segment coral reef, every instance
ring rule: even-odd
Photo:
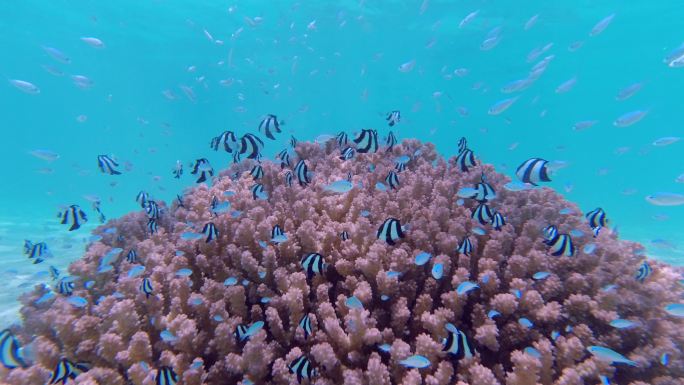
[[[153,385],[160,367],[173,367],[180,385],[267,384],[297,384],[298,378],[289,368],[303,354],[315,370],[303,383],[328,384],[404,384],[561,385],[600,384],[600,374],[619,384],[683,384],[684,372],[682,320],[667,314],[662,307],[681,300],[680,274],[666,265],[648,260],[652,271],[642,282],[634,277],[645,257],[640,245],[621,240],[605,228],[595,239],[579,208],[548,188],[511,192],[502,186],[510,180],[487,165],[478,165],[462,173],[452,160],[438,157],[432,145],[408,139],[389,150],[357,154],[350,160],[340,160],[340,149],[334,140],[323,144],[299,143],[293,151],[313,173],[310,185],[286,184],[280,164],[262,161],[263,176],[256,182],[249,172],[255,161],[238,162],[214,178],[212,186],[200,184],[185,193],[182,206],[158,204],[162,210],[155,233],[149,233],[147,212],[139,211],[111,221],[97,230],[102,239],[90,244],[85,255],[68,269],[75,282],[73,294],[89,301],[84,307],[74,306],[65,294],[37,304],[47,289],[41,286],[23,297],[23,324],[11,329],[23,346],[33,341],[33,365],[12,369],[0,368],[0,383],[16,385],[44,385],[61,358],[88,363],[93,367],[67,383],[113,385]],[[483,172],[498,196],[486,204],[505,215],[506,223],[499,232],[471,217],[478,203],[468,198],[459,201],[458,190],[479,184]],[[548,224],[573,237],[574,256],[551,256],[542,231]],[[449,322],[464,333],[474,350],[472,357],[455,357],[442,350]],[[607,363],[586,351],[592,345],[606,346],[636,362],[637,366]],[[399,219],[405,235],[392,246],[375,234],[387,218]],[[397,189],[377,189],[402,155],[408,155],[405,170],[399,172]],[[311,253],[320,253],[325,264],[321,270],[307,273],[301,260]],[[324,186],[347,177],[350,172],[354,188],[344,193],[329,192]],[[428,368],[407,368],[399,362],[413,355],[422,355],[431,361]],[[211,221],[219,234],[214,240],[193,236]],[[212,199],[230,202],[230,211],[217,214],[211,211]],[[249,326],[263,320],[263,328],[252,328],[243,339],[235,338],[238,325]],[[619,329],[609,325],[616,318],[633,320],[637,326]],[[277,225],[287,234],[285,242],[272,242],[272,229]],[[459,296],[455,288],[468,280],[480,286]],[[456,250],[466,236],[473,243],[469,256]],[[111,270],[102,268],[105,256],[115,254],[122,249]],[[413,261],[421,251],[433,255],[429,262],[420,266]],[[253,195],[254,183],[262,184],[269,199]],[[301,320],[308,313],[312,333],[307,336]],[[140,289],[146,277],[153,288],[149,296]],[[136,250],[138,261],[127,261],[128,250]],[[142,275],[130,273],[138,265],[145,265]],[[433,272],[436,263],[443,267],[441,278]],[[543,279],[532,278],[539,271],[551,273]],[[660,362],[664,353],[670,354],[667,366]],[[117,234],[103,230],[116,226]]]

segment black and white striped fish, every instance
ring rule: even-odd
[[[60,273],[58,269],[54,266],[50,265],[52,266],[49,266],[49,272],[52,280],[55,280],[59,278]]]
[[[475,189],[476,193],[473,198],[480,202],[486,202],[492,200],[496,197],[496,193],[494,189],[487,181],[487,179],[484,173],[482,173],[481,178],[481,182],[476,185]]]
[[[126,260],[130,263],[137,263],[138,261],[138,255],[136,250],[134,249],[130,249],[126,256]]]
[[[394,171],[390,171],[385,179],[385,181],[390,188],[393,189],[397,189],[399,186],[399,179],[397,173]]]
[[[142,280],[140,288],[140,291],[146,295],[146,298],[149,298],[153,293],[153,286],[150,278],[147,278],[147,277]]]
[[[158,227],[157,220],[153,218],[150,218],[149,220],[148,218],[147,229],[150,234],[153,234],[157,232]]]
[[[251,159],[258,159],[263,148],[264,144],[262,140],[256,136],[250,133],[246,133],[248,134],[243,135],[240,142],[241,143],[240,148],[239,155],[245,155],[246,158]]]
[[[443,350],[457,359],[468,358],[473,357],[473,351],[466,335],[464,332],[454,327],[447,327],[447,337],[443,341]]]
[[[348,146],[341,150],[341,154],[339,157],[339,159],[345,161],[353,158],[354,156],[354,150],[352,147]]]
[[[461,137],[458,142],[458,152],[459,154],[466,150],[467,148],[467,141],[465,137]]]
[[[346,240],[350,239],[349,233],[345,230],[340,233],[340,237],[342,241],[346,241]]]
[[[378,146],[377,131],[369,129],[363,129],[359,135],[353,140],[356,145],[356,150],[360,153],[377,152]]]
[[[266,193],[262,184],[258,183],[253,185],[252,185],[250,189],[251,189],[252,196],[254,200],[260,199],[261,200],[265,200],[268,198],[268,194]]]
[[[275,140],[273,134],[274,130],[277,133],[281,133],[280,124],[282,123],[278,121],[276,115],[271,114],[267,114],[261,121],[258,127],[258,131],[264,134],[268,139]]]
[[[599,227],[606,227],[608,224],[608,220],[605,211],[600,207],[588,212],[585,216],[589,222],[589,226],[593,229]]]
[[[395,165],[395,169],[397,172],[401,172],[406,170],[406,163],[404,162],[396,162]]]
[[[181,195],[177,194],[177,198],[178,206],[179,207],[185,208],[183,200],[183,197]]]
[[[390,152],[392,151],[394,146],[398,143],[397,139],[391,130],[386,138],[386,139],[385,143],[387,147],[386,152]]]
[[[549,162],[540,158],[532,158],[527,160],[518,167],[516,171],[516,175],[520,181],[531,184],[536,186],[540,182],[548,182],[552,180],[549,177],[547,165]]]
[[[214,171],[212,167],[207,158],[201,158],[196,160],[191,174],[196,175],[200,174],[198,178],[195,183],[201,183],[207,181],[207,175],[212,176],[214,175]]]
[[[90,365],[84,362],[74,363],[64,358],[62,358],[58,363],[53,372],[52,376],[50,380],[49,385],[53,385],[62,382],[62,384],[66,384],[69,379],[74,379],[80,375],[81,373],[86,372],[90,369]]]
[[[470,256],[470,254],[473,250],[473,246],[471,241],[468,237],[464,237],[461,241],[458,247],[458,252],[467,256]]]
[[[554,238],[549,241],[550,250],[550,254],[554,256],[565,256],[570,257],[575,254],[575,249],[570,235],[566,234],[557,234]]]
[[[73,292],[74,288],[74,282],[70,280],[66,277],[64,277],[59,280],[56,285],[57,289],[57,291],[61,294],[66,296],[70,296]]]
[[[291,166],[289,150],[287,148],[283,150],[277,155],[278,160],[279,159],[280,159],[280,163],[281,169],[283,169]]]
[[[141,209],[145,207],[147,202],[150,198],[150,196],[147,192],[143,191],[141,191],[137,194],[136,198],[136,202],[137,202],[141,205]]]
[[[377,230],[376,238],[384,241],[390,245],[394,245],[396,241],[404,237],[403,229],[398,219],[389,217],[385,220],[381,226]]]
[[[471,214],[471,218],[477,220],[479,224],[484,225],[489,224],[493,220],[494,214],[490,207],[485,203],[480,203]]]
[[[152,219],[156,219],[160,218],[161,210],[158,205],[154,200],[148,200],[146,206],[145,205],[145,210],[148,216],[148,218]]]
[[[271,239],[273,239],[279,236],[285,235],[281,227],[277,224],[273,226],[271,233]]]
[[[293,136],[291,136],[290,141],[290,145],[292,148],[296,147],[296,146],[298,142],[298,140]]]
[[[458,154],[456,160],[456,164],[459,171],[464,172],[468,172],[470,167],[476,167],[476,162],[475,157],[473,151],[467,148]]]
[[[250,172],[250,174],[253,178],[255,180],[261,179],[264,175],[263,167],[262,166],[258,164],[258,165],[253,166]]]
[[[113,175],[119,175],[122,173],[115,169],[119,164],[107,155],[98,155],[97,157],[98,167],[102,173]]]
[[[204,225],[204,226],[202,230],[202,234],[206,235],[205,243],[208,243],[212,241],[217,238],[218,238],[219,234],[218,230],[213,222],[209,222]]]
[[[292,185],[292,177],[293,179],[292,173],[291,171],[287,171],[285,174],[284,178],[286,186],[291,187]]]
[[[553,225],[549,225],[543,229],[543,233],[544,241],[545,244],[550,245],[557,236],[558,233],[558,229]]]
[[[20,352],[20,344],[12,332],[8,329],[4,329],[0,334],[0,362],[5,368],[10,369],[21,367],[26,367],[28,366],[24,360]]]
[[[234,132],[226,130],[218,136],[213,138],[211,142],[210,146],[214,151],[218,151],[220,147],[221,148],[228,153],[232,153],[235,148],[236,150],[237,144],[237,140]]]
[[[324,261],[324,257],[318,253],[310,253],[303,256],[300,262],[301,265],[304,269],[307,274],[307,276],[310,280],[316,274],[322,275],[326,265]]]
[[[183,165],[181,161],[179,160],[177,160],[176,164],[172,172],[173,172],[174,177],[175,179],[179,179],[183,173]]]
[[[294,169],[295,174],[297,178],[299,185],[303,187],[307,185],[311,182],[307,166],[304,160],[300,159],[296,165]]]
[[[386,118],[390,127],[391,127],[399,123],[401,119],[401,114],[399,110],[395,110],[388,113],[388,114]]]
[[[312,328],[310,319],[309,314],[305,314],[300,321],[298,326],[303,329],[305,338],[307,340],[308,336],[312,335]]]
[[[157,374],[155,378],[155,385],[176,385],[178,379],[177,375],[173,369],[168,366],[163,366],[158,369]]]
[[[500,231],[505,224],[506,224],[504,216],[499,212],[495,212],[491,222],[492,225],[495,230]]]
[[[317,371],[313,367],[310,360],[304,355],[297,358],[291,362],[288,366],[289,371],[297,376],[298,383],[301,383],[302,379],[310,379],[317,375]]]
[[[61,224],[71,224],[69,231],[73,231],[80,228],[82,223],[87,223],[87,218],[86,213],[82,211],[78,205],[71,205],[66,209],[62,212],[59,213],[58,217],[61,218]]]
[[[639,267],[636,272],[635,275],[635,279],[638,281],[642,283],[651,275],[653,270],[646,260]]]
[[[44,242],[33,243],[29,240],[25,240],[23,248],[24,250],[24,254],[30,259],[34,259],[33,264],[37,264],[43,262],[47,258],[52,256],[50,252],[46,243]]]
[[[342,131],[336,135],[336,141],[338,145],[338,147],[342,147],[347,145],[348,141],[348,135],[346,132]]]

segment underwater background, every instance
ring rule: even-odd
[[[49,282],[48,265],[62,270],[81,255],[92,230],[99,223],[90,203],[97,196],[108,219],[140,208],[134,199],[141,189],[168,202],[195,182],[191,175],[174,180],[172,170],[179,159],[188,174],[190,161],[206,156],[217,170],[233,162],[229,154],[209,150],[210,139],[227,129],[239,135],[255,131],[265,114],[275,114],[284,121],[284,133],[266,144],[264,155],[271,159],[292,135],[301,141],[374,127],[382,137],[389,132],[385,118],[389,111],[401,110],[401,121],[393,130],[398,139],[415,138],[434,143],[442,156],[455,156],[459,137],[466,136],[482,162],[489,163],[515,179],[515,168],[531,156],[565,162],[547,184],[587,211],[602,206],[610,215],[610,228],[618,227],[621,238],[642,242],[650,256],[678,266],[684,264],[684,206],[653,206],[644,197],[659,192],[684,193],[682,134],[681,92],[684,87],[684,68],[671,67],[663,60],[683,42],[684,3],[677,1],[527,1],[523,3],[480,1],[129,1],[40,1],[0,2],[0,41],[4,55],[0,73],[7,81],[0,87],[2,181],[0,192],[0,274],[5,284],[0,294],[0,323],[7,325],[17,320],[17,296],[40,282]],[[68,232],[56,217],[61,207],[77,203],[88,212],[89,222],[78,231]],[[55,257],[35,266],[22,252],[23,240],[46,241]],[[512,81],[527,78],[533,66],[551,55],[548,67],[535,82],[519,92],[501,92]],[[108,154],[119,161],[123,175],[106,175],[97,170],[97,155]],[[631,111],[647,111],[643,119],[626,127],[616,127],[615,120]],[[509,109],[495,116],[487,112],[496,102],[518,96]],[[636,83],[638,91],[623,101],[617,94]],[[615,15],[599,34],[590,31],[609,15]],[[37,87],[20,89],[12,80],[21,80]]]

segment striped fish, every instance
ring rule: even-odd
[[[241,143],[238,158],[239,162],[239,155],[245,155],[249,159],[257,159],[259,156],[264,146],[264,144],[262,140],[256,136],[250,133],[246,133],[248,134],[243,135],[240,142]]]
[[[192,170],[190,174],[196,175],[200,174],[196,182],[196,183],[200,183],[205,182],[207,178],[207,173],[210,177],[214,175],[214,171],[207,158],[201,158],[196,160]]]
[[[471,241],[468,236],[462,239],[462,240],[459,244],[458,249],[457,247],[458,252],[467,256],[470,256],[470,254],[473,250],[473,246]]]
[[[158,369],[157,374],[155,378],[155,385],[176,385],[178,379],[177,375],[173,369],[168,366],[163,366]]]
[[[303,187],[309,184],[311,181],[309,177],[308,167],[303,159],[300,159],[296,165],[294,171],[298,181],[299,185]]]
[[[585,216],[587,219],[591,228],[594,229],[598,227],[606,227],[608,224],[608,220],[605,211],[599,207],[585,214]]]
[[[554,256],[565,256],[570,257],[575,254],[575,249],[570,235],[566,234],[556,234],[555,238],[549,241],[550,249],[550,254]]]
[[[135,249],[131,249],[127,254],[126,259],[129,263],[134,263],[138,262],[138,255]]]
[[[142,293],[146,294],[146,298],[149,298],[153,293],[153,287],[150,279],[148,278],[144,278],[141,283],[140,289]]]
[[[397,172],[401,172],[406,170],[406,163],[404,162],[396,162],[395,165],[395,169]]]
[[[340,233],[340,238],[343,240],[341,241],[345,241],[349,239],[350,239],[349,233],[345,230]]]
[[[336,135],[336,141],[339,147],[342,147],[347,145],[348,141],[348,136],[346,132],[342,131]]]
[[[212,139],[210,146],[214,151],[218,151],[220,147],[221,148],[228,153],[232,153],[233,149],[237,147],[237,140],[234,132],[230,131],[225,131],[218,136]]]
[[[290,145],[292,148],[296,147],[297,143],[298,143],[297,139],[293,136],[291,136],[290,141]]]
[[[483,225],[491,223],[493,219],[494,214],[487,204],[483,203],[480,203],[471,214],[471,218],[477,220],[479,224]]]
[[[285,174],[285,178],[284,176],[286,186],[291,187],[292,185],[292,180],[293,176],[291,171],[287,171]]]
[[[386,219],[383,223],[378,229],[376,236],[377,240],[378,239],[384,240],[388,245],[394,245],[396,241],[404,237],[403,230],[399,220],[391,217]]]
[[[467,141],[465,137],[461,137],[458,142],[458,152],[459,154],[466,150],[467,148]]]
[[[148,200],[145,209],[149,219],[159,219],[161,211],[161,210],[156,202],[152,200]]]
[[[302,379],[310,379],[315,376],[316,376],[317,372],[313,367],[310,360],[306,356],[302,355],[297,358],[291,362],[288,366],[289,371],[297,376],[298,383],[301,383]]]
[[[60,279],[57,284],[57,291],[61,294],[66,296],[70,296],[73,292],[74,288],[74,282],[70,281],[65,276],[64,278]]]
[[[377,152],[378,146],[377,131],[369,129],[363,129],[361,133],[353,140],[357,147],[357,152],[362,153]]]
[[[20,346],[18,341],[14,335],[9,329],[4,329],[0,334],[0,362],[6,369],[13,369],[19,367],[27,367],[27,365],[22,357],[20,353]]]
[[[390,171],[385,179],[385,182],[389,185],[391,189],[397,189],[399,186],[399,179],[397,173],[394,171]]]
[[[264,189],[263,185],[259,183],[252,185],[250,189],[251,189],[253,199],[255,200],[259,199],[264,200],[268,198],[268,196]]]
[[[447,338],[443,340],[443,350],[457,359],[469,358],[473,358],[473,351],[467,337],[464,332],[454,327],[447,327]]]
[[[284,235],[282,228],[278,225],[277,224],[273,226],[271,233],[271,239],[273,239],[277,237],[277,236],[281,236]]]
[[[495,212],[491,223],[495,230],[500,231],[505,224],[506,224],[504,216],[499,212]]]
[[[181,161],[179,160],[177,160],[176,165],[172,171],[173,174],[175,179],[180,179],[180,178],[183,173],[183,165]]]
[[[546,227],[543,230],[544,243],[548,245],[552,243],[552,242],[556,237],[558,233],[557,229],[554,225],[550,225]]]
[[[310,279],[316,274],[323,274],[323,270],[325,269],[326,265],[324,261],[324,257],[318,253],[310,253],[303,256],[300,263],[306,272],[309,279]]]
[[[215,239],[219,236],[219,233],[214,223],[213,222],[209,222],[204,225],[204,226],[202,230],[202,234],[206,235],[205,243],[209,243]]]
[[[73,231],[79,229],[81,226],[81,224],[87,222],[87,218],[86,214],[82,211],[78,205],[72,205],[58,215],[61,219],[61,225],[72,223],[68,231]]]
[[[273,130],[277,133],[281,133],[280,124],[281,124],[278,120],[276,116],[277,115],[269,114],[262,119],[258,127],[259,132],[263,133],[268,139],[275,140],[275,138],[273,135]]]
[[[102,173],[113,175],[119,175],[122,173],[115,169],[119,164],[107,155],[98,155],[97,157],[98,167]]]
[[[238,342],[243,342],[247,340],[252,336],[262,329],[264,325],[264,321],[258,321],[249,326],[242,324],[238,324],[236,328],[235,335]]]
[[[26,254],[29,259],[34,259],[33,264],[37,264],[43,262],[46,258],[51,256],[51,252],[50,252],[46,243],[45,242],[33,243],[29,240],[25,240],[24,245],[24,254]]]
[[[136,202],[138,202],[141,206],[141,208],[144,208],[147,202],[150,198],[149,194],[148,193],[144,191],[140,191],[137,195],[136,198]]]
[[[261,179],[264,175],[263,167],[260,165],[257,165],[253,166],[250,172],[250,174],[253,178],[255,180]]]
[[[291,163],[290,162],[290,157],[289,150],[286,148],[281,151],[277,156],[277,157],[280,161],[281,170],[287,167],[290,167]]]
[[[310,319],[309,314],[305,314],[300,321],[298,326],[303,329],[305,338],[307,340],[308,336],[312,335],[312,328]]]
[[[347,160],[352,159],[354,155],[354,150],[353,148],[348,146],[341,150],[341,154],[339,157],[339,159],[344,161]]]
[[[386,120],[388,121],[388,125],[391,127],[399,123],[401,118],[401,114],[399,110],[394,110],[387,114]]]
[[[486,175],[482,172],[481,178],[481,182],[477,184],[475,188],[476,192],[473,198],[480,202],[484,202],[492,200],[496,197],[496,193],[494,189],[487,181]]]
[[[385,143],[387,147],[386,152],[390,152],[392,151],[394,146],[398,143],[397,139],[391,130],[386,138],[386,139]]]
[[[470,167],[476,167],[476,162],[474,154],[472,150],[466,148],[461,152],[457,155],[456,162],[457,168],[462,172],[468,172]]]
[[[62,358],[58,363],[53,372],[52,376],[50,380],[49,385],[57,384],[58,382],[62,382],[62,384],[66,384],[69,379],[74,379],[84,372],[88,371],[90,368],[89,364],[82,362],[76,363],[76,364],[64,358]]]
[[[548,174],[547,164],[550,162],[540,158],[532,158],[527,160],[518,167],[516,171],[516,175],[520,181],[531,184],[535,186],[540,182],[547,182],[551,181]]]
[[[644,261],[639,267],[635,275],[635,279],[640,282],[642,283],[651,275],[653,270],[652,270],[651,266],[646,262],[648,261]]]
[[[157,220],[153,218],[148,219],[147,228],[150,234],[153,234],[157,232],[158,227]]]

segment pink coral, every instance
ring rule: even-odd
[[[559,215],[561,209],[572,205],[548,188],[514,192],[502,188],[509,179],[483,164],[465,173],[436,154],[432,145],[409,140],[387,152],[359,154],[352,160],[343,161],[335,144],[299,143],[294,150],[315,174],[309,186],[286,185],[279,165],[263,161],[264,176],[259,180],[270,198],[253,200],[249,161],[238,163],[214,179],[212,187],[201,184],[184,194],[184,206],[165,207],[155,234],[148,234],[146,213],[136,212],[110,222],[124,238],[98,230],[103,239],[90,245],[84,256],[68,269],[77,283],[74,294],[89,300],[85,308],[75,308],[61,295],[47,303],[35,303],[46,291],[42,287],[23,297],[23,326],[12,329],[24,346],[33,340],[35,357],[30,368],[0,369],[0,380],[15,385],[43,385],[60,358],[91,362],[93,369],[77,377],[74,383],[151,385],[160,366],[173,367],[182,385],[249,383],[295,384],[297,379],[288,366],[302,354],[316,371],[312,380],[319,384],[440,384],[566,384],[599,383],[598,375],[607,375],[622,383],[675,384],[684,376],[682,320],[667,316],[663,304],[677,302],[682,294],[677,273],[667,265],[649,260],[654,272],[641,283],[633,275],[644,258],[638,245],[620,240],[605,230],[594,241],[582,236],[573,239],[578,252],[572,257],[551,257],[540,230],[551,223],[565,234],[576,228],[589,233],[580,215]],[[477,184],[483,172],[498,194],[488,205],[505,215],[507,224],[498,232],[470,217],[477,203],[470,199],[457,205],[459,189]],[[464,332],[475,351],[472,358],[457,359],[442,350],[448,322]],[[135,263],[120,257],[109,271],[98,272],[105,254],[114,248],[135,249],[146,270],[143,276],[128,277]],[[593,357],[585,349],[591,345],[607,346],[637,362],[637,367],[612,366]],[[392,246],[376,238],[377,228],[390,216],[407,225],[405,237]],[[399,188],[382,191],[375,188],[394,167],[394,158],[405,153],[412,155],[405,171],[399,172]],[[308,277],[300,262],[308,253],[321,253],[326,269]],[[219,236],[210,243],[181,235],[200,230],[209,221],[215,224]],[[347,177],[350,172],[354,189],[342,194],[327,192],[324,185]],[[426,356],[432,364],[424,369],[405,368],[399,362],[415,353]],[[250,325],[262,320],[265,326],[240,342],[234,334],[238,325]],[[213,197],[230,202],[231,212],[216,216],[208,209]],[[616,317],[638,320],[639,328],[620,330],[608,325]],[[466,280],[476,282],[480,289],[458,296],[454,287]],[[288,241],[271,243],[271,229],[277,224],[285,231]],[[463,238],[470,237],[474,250],[469,256],[455,251]],[[416,266],[413,259],[422,250],[434,256],[426,266]],[[143,278],[149,278],[153,289],[149,299],[140,289]],[[312,333],[307,337],[299,324],[308,313]],[[435,279],[430,271],[437,262],[443,265],[443,278]],[[545,281],[531,279],[538,270],[552,273]],[[581,251],[590,241],[598,245],[592,254]],[[535,326],[527,330],[518,321],[527,317]],[[671,356],[667,367],[658,362],[663,352]],[[360,302],[363,308],[348,308],[351,296]],[[176,274],[182,267],[192,270],[190,277]],[[535,348],[540,357],[529,354],[524,348]],[[474,232],[475,227],[486,227],[486,233]],[[350,235],[347,241],[339,236],[344,230]],[[161,338],[163,330],[174,338]]]

